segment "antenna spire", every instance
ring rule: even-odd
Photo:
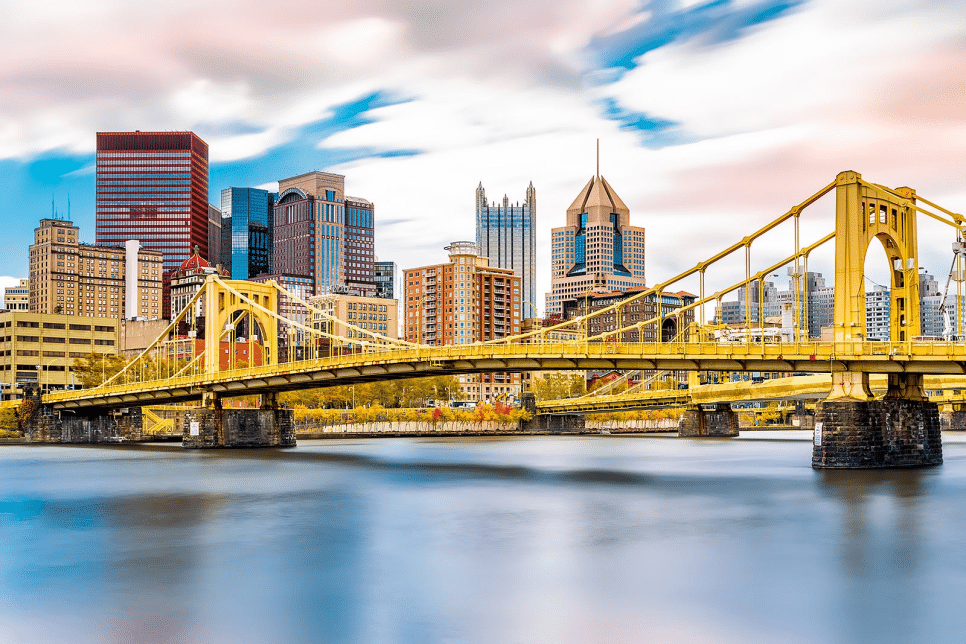
[[[597,154],[596,175],[598,179],[600,176],[599,165],[600,167],[600,152],[599,137],[597,140]]]

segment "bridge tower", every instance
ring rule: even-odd
[[[889,262],[891,289],[890,340],[894,343],[909,343],[920,335],[916,192],[910,188],[888,189],[864,182],[859,173],[849,171],[838,174],[836,181],[835,280],[833,340],[836,346],[861,347],[865,340],[866,309],[865,305],[864,266],[869,245],[876,239],[882,244]],[[922,374],[904,372],[901,363],[895,363],[895,372],[889,373],[889,387],[884,399],[874,401],[869,385],[869,373],[833,369],[831,394],[817,408],[813,468],[860,468],[909,467],[940,464],[942,459],[938,406],[925,400]]]
[[[250,367],[256,369],[278,363],[278,295],[274,282],[260,283],[237,280],[227,282],[232,290],[225,289],[214,276],[209,276],[204,286],[203,305],[205,316],[204,342],[204,374],[213,375],[223,369],[222,358],[226,352],[233,356],[238,343],[246,344]],[[246,409],[224,408],[218,395],[211,391],[204,391],[201,407],[188,410],[185,414],[182,445],[191,448],[226,447],[283,447],[296,445],[292,411],[279,408],[275,394],[263,394],[261,409]],[[246,326],[245,336],[237,335],[241,324]],[[261,352],[260,364],[255,364],[258,346]]]

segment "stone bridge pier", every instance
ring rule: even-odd
[[[718,403],[713,410],[703,410],[700,405],[692,405],[686,408],[680,419],[678,437],[734,437],[739,435],[738,422],[738,416],[728,404]]]
[[[292,410],[279,408],[276,394],[266,394],[262,396],[261,408],[224,408],[219,398],[212,394],[205,394],[202,407],[186,410],[181,442],[185,448],[291,447],[296,445],[295,428]]]
[[[874,400],[869,389],[867,374],[846,372],[833,374],[833,388],[828,399],[817,404],[815,419],[812,467],[818,469],[859,469],[920,467],[942,464],[942,445],[938,404],[927,401],[923,388],[923,376],[919,374],[890,374],[888,391],[882,399]]]
[[[944,409],[940,408],[940,420],[943,431],[966,431],[966,404],[956,404],[946,405]]]
[[[519,426],[520,431],[529,432],[546,432],[555,433],[578,432],[586,429],[586,420],[583,414],[559,414],[553,415],[537,413],[535,394],[531,392],[526,392],[521,395],[521,407],[532,415],[532,419],[528,421],[520,421]]]
[[[115,443],[143,440],[143,418],[140,406],[113,410],[92,410],[80,411],[68,410],[56,412],[51,405],[45,405],[40,402],[40,396],[34,392],[25,392],[25,396],[33,407],[31,414],[24,426],[25,433],[31,441],[58,444],[82,444]]]

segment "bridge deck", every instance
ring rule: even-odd
[[[342,385],[388,379],[479,372],[613,369],[624,370],[640,369],[655,370],[801,372],[823,373],[848,371],[882,373],[966,374],[966,342],[821,342],[770,344],[746,344],[707,342],[665,343],[569,343],[463,345],[398,349],[223,371],[208,375],[188,375],[169,379],[140,381],[44,395],[44,401],[58,408],[107,407],[185,401],[200,398],[204,390],[223,396],[238,396],[313,387]]]

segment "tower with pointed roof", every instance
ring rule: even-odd
[[[630,211],[611,186],[598,172],[584,187],[568,209],[565,226],[552,229],[551,292],[546,295],[547,316],[563,316],[562,302],[590,292],[601,293],[625,290],[645,285],[644,228],[630,225]]]
[[[514,304],[518,304],[522,319],[536,317],[536,251],[535,240],[536,218],[536,191],[531,181],[526,191],[526,199],[521,203],[511,204],[506,194],[501,203],[487,203],[485,192],[481,182],[476,191],[476,242],[481,255],[488,258],[490,266],[513,270],[521,279],[521,293]]]

